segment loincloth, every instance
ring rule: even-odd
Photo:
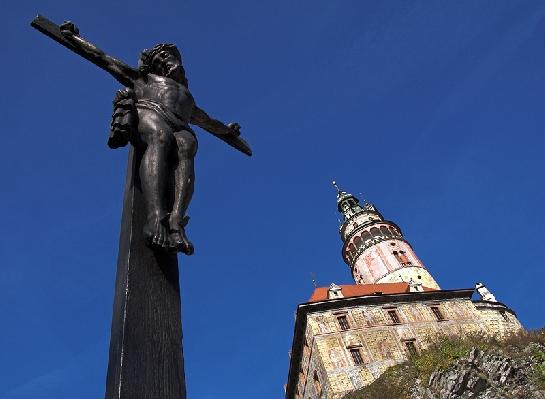
[[[136,107],[154,111],[175,131],[186,130],[194,134],[192,130],[186,121],[166,107],[156,102],[149,100],[141,99],[136,102]]]
[[[133,139],[137,129],[138,121],[138,109],[142,109],[151,110],[161,117],[174,132],[181,131],[187,131],[196,138],[195,134],[186,121],[163,105],[154,101],[143,99],[137,100],[132,89],[124,89],[117,92],[113,102],[114,109],[110,126],[110,134],[107,145],[111,148],[118,148],[127,145]]]

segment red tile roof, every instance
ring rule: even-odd
[[[389,294],[396,294],[409,292],[409,284],[405,282],[398,282],[396,283],[366,284],[340,285],[342,293],[344,297],[353,297],[371,295],[376,293]],[[328,293],[329,287],[317,287],[314,291],[309,300],[309,302],[316,302],[328,300]],[[426,287],[422,287],[424,291],[434,291],[434,289]]]

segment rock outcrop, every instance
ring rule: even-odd
[[[454,340],[444,340],[428,350],[410,358],[406,362],[390,368],[381,377],[371,384],[361,389],[345,395],[344,399],[545,399],[545,335],[542,331],[533,335],[522,334],[508,342],[493,342]]]
[[[427,387],[419,384],[414,387],[413,398],[470,399],[541,398],[545,398],[545,390],[540,389],[535,383],[535,373],[534,369],[541,359],[536,359],[534,354],[543,353],[545,348],[537,344],[531,344],[524,350],[529,355],[514,359],[503,354],[480,350],[474,347],[467,356],[458,360],[452,366],[445,370],[438,370],[432,373]]]

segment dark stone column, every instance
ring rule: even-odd
[[[147,247],[143,233],[143,227],[145,219],[145,206],[138,175],[142,155],[140,151],[131,147],[126,178],[113,311],[106,391],[105,399],[186,399],[182,344],[180,293],[178,274],[178,263],[176,254],[156,253]]]

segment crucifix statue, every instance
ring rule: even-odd
[[[34,28],[108,72],[125,87],[116,93],[108,143],[109,148],[119,148],[131,143],[125,190],[119,249],[106,389],[106,399],[184,399],[186,394],[181,339],[182,333],[177,251],[190,256],[194,250],[184,231],[189,219],[186,212],[193,193],[194,179],[194,159],[197,149],[197,138],[189,124],[197,125],[248,156],[252,155],[250,147],[240,136],[240,126],[236,123],[225,124],[212,118],[198,106],[189,90],[180,52],[175,45],[163,43],[141,52],[138,68],[133,68],[102,51],[79,35],[79,29],[69,21],[59,26],[39,15],[30,23]]]
[[[188,124],[194,124],[215,135],[250,156],[251,150],[245,141],[240,138],[240,126],[236,123],[225,124],[208,116],[206,112],[197,106],[189,89],[179,50],[172,44],[159,44],[140,53],[139,68],[133,68],[102,51],[79,35],[79,30],[72,22],[65,22],[58,27],[41,16],[32,23],[36,28],[72,50],[83,56],[109,73],[126,88],[118,91],[114,100],[114,110],[108,146],[112,149],[130,144],[143,150],[140,172],[141,185],[146,202],[146,221],[144,231],[149,246],[160,250],[182,252],[190,256],[193,252],[193,246],[185,234],[185,227],[189,218],[185,213],[192,197],[194,181],[194,159],[197,149],[197,137]]]

